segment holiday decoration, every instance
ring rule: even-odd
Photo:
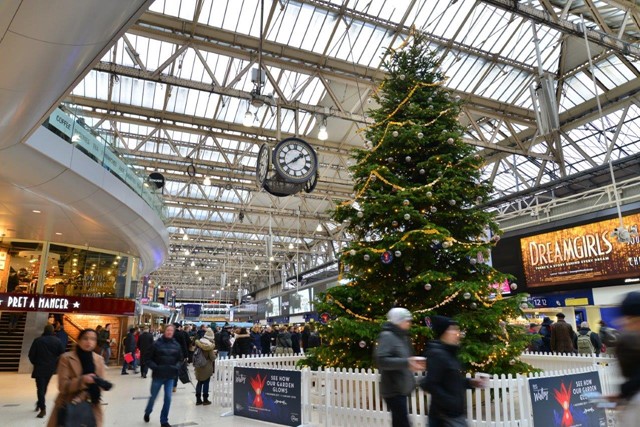
[[[310,350],[302,363],[315,367],[372,368],[372,348],[390,309],[395,306],[405,307],[414,314],[414,321],[410,334],[417,354],[423,354],[427,339],[434,339],[433,331],[417,320],[438,315],[453,317],[467,333],[458,352],[465,370],[488,372],[494,374],[525,372],[531,368],[519,361],[511,366],[529,344],[525,331],[518,325],[499,326],[500,319],[515,319],[522,315],[519,298],[498,298],[492,285],[511,278],[480,261],[471,268],[469,260],[487,256],[496,242],[483,236],[501,233],[491,213],[478,208],[475,202],[479,196],[486,200],[493,190],[482,178],[483,159],[474,156],[477,149],[464,143],[463,129],[458,122],[461,106],[443,85],[445,78],[437,69],[440,59],[429,52],[429,41],[424,35],[412,33],[402,48],[388,51],[383,64],[387,74],[373,95],[377,108],[366,112],[372,123],[359,130],[363,139],[372,141],[372,149],[354,149],[355,164],[350,167],[354,184],[354,195],[351,200],[337,202],[331,218],[337,223],[344,223],[344,230],[351,240],[342,251],[340,275],[348,284],[331,288],[316,297],[316,311],[329,313],[332,319],[317,329],[324,345]],[[376,256],[393,262],[367,262]],[[358,256],[350,256],[350,249],[356,249]]]
[[[355,256],[356,254],[356,250],[353,249],[349,251],[349,252],[351,256]]]
[[[390,251],[386,251],[382,253],[381,258],[381,262],[384,264],[390,264],[393,260],[393,255]]]
[[[356,216],[359,218],[363,218],[364,214],[364,213],[360,211],[358,212],[357,212]]]
[[[411,162],[412,158],[411,156],[406,156],[405,159],[406,162]]]
[[[359,347],[364,349],[365,348],[367,347],[367,343],[364,341],[360,341],[359,343]]]
[[[518,285],[515,283],[511,283],[510,286],[511,289],[515,291],[517,289]]]
[[[402,255],[401,251],[398,250],[394,252],[395,257],[398,258]]]

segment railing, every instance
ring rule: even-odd
[[[128,186],[137,194],[164,220],[163,201],[155,192],[151,191],[145,177],[140,176],[138,172],[119,155],[113,144],[85,124],[83,119],[75,115],[64,106],[59,106],[43,125],[78,148]]]
[[[328,426],[370,427],[390,425],[390,416],[379,390],[379,375],[377,370],[337,369],[321,369],[313,372],[307,368],[301,369],[294,365],[304,356],[261,356],[257,357],[220,359],[216,361],[216,372],[213,379],[213,398],[218,405],[230,408],[233,403],[233,367],[251,367],[269,369],[298,370],[302,371],[302,422]],[[533,418],[528,383],[528,379],[560,376],[590,372],[598,372],[603,394],[614,394],[621,380],[614,358],[591,358],[592,364],[587,363],[588,356],[523,354],[522,359],[532,359],[537,362],[545,359],[556,358],[559,365],[566,365],[574,358],[573,368],[569,369],[559,369],[528,375],[509,375],[493,376],[487,388],[467,390],[467,416],[470,427],[533,427]],[[409,411],[413,425],[426,425],[430,396],[417,387],[409,399]],[[416,381],[420,381],[420,375],[416,375]]]

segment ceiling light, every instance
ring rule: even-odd
[[[185,242],[186,241],[190,239],[189,238],[187,234],[185,233],[182,238]]]
[[[244,278],[248,277],[247,273],[244,273],[243,276]]]
[[[316,228],[316,232],[322,232],[322,226],[320,222]]]
[[[323,125],[320,125],[318,133],[318,139],[323,141],[328,139],[328,135],[327,128],[325,124],[321,124]]]
[[[199,275],[199,271],[197,269],[195,272],[196,275]]]
[[[33,213],[39,214],[42,212],[39,210],[32,210]]]
[[[59,236],[63,235],[62,234],[61,232],[56,232],[55,234]]]
[[[192,260],[190,265],[193,267],[195,266],[195,262],[193,261]]]
[[[187,249],[183,252],[185,253],[183,254],[188,256],[190,253],[188,249]]]
[[[293,243],[290,243],[288,247],[290,250],[294,249],[294,247]]]
[[[121,256],[117,256],[116,259],[119,260],[121,259]]]
[[[238,283],[238,279],[236,279],[235,278],[234,283]]]
[[[269,259],[269,261],[273,262],[275,259],[272,255]]]
[[[198,277],[198,281],[202,281],[202,277]]]
[[[257,264],[254,268],[255,271],[258,271],[259,269],[258,265]]]
[[[207,177],[209,176],[205,177],[203,181],[203,185],[208,186],[209,186],[211,185],[211,181],[209,177]]]
[[[244,126],[247,127],[251,127],[253,126],[253,122],[254,116],[252,112],[248,110],[247,110],[244,116],[243,123]]]

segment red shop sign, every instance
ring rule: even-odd
[[[0,293],[0,311],[37,311],[61,313],[98,314],[107,314],[133,316],[135,311],[135,304],[134,300],[109,298],[81,297],[11,293]]]

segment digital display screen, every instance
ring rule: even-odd
[[[528,288],[574,283],[599,281],[640,276],[640,238],[635,230],[640,222],[640,213],[622,217],[625,228],[630,231],[627,242],[621,242],[615,233],[620,224],[619,218],[611,219],[523,238],[520,241],[524,273]]]

